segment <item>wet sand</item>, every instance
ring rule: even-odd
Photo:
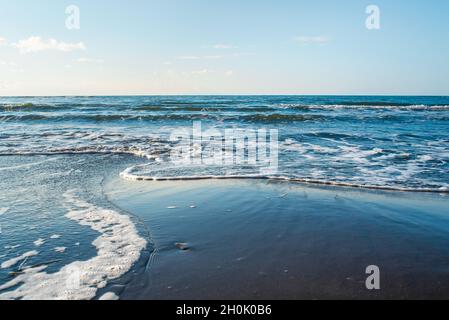
[[[238,180],[222,181],[130,182],[114,179],[105,186],[109,199],[121,208],[138,216],[149,229],[155,250],[145,267],[120,294],[121,299],[378,299],[449,298],[449,199],[447,195],[370,191],[341,188],[320,187],[265,181],[246,181]],[[381,290],[371,292],[365,288],[366,269],[370,264],[379,266],[381,273]]]

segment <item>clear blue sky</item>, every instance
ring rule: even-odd
[[[191,94],[380,94],[449,95],[449,1],[443,0],[342,0],[312,1],[290,0],[271,1],[263,0],[88,0],[59,1],[53,0],[0,0],[0,95]],[[366,7],[373,4],[380,8],[381,30],[369,30],[365,27]],[[80,8],[80,30],[66,29],[66,7],[73,4]]]

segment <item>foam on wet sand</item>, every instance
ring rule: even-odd
[[[111,210],[98,207],[77,198],[74,191],[70,191],[64,194],[68,212],[65,216],[83,226],[87,226],[101,234],[92,244],[97,248],[97,255],[86,261],[76,261],[61,268],[58,272],[50,274],[45,272],[48,266],[44,265],[38,267],[24,268],[23,272],[10,281],[0,286],[0,299],[14,299],[37,300],[41,299],[60,300],[82,300],[95,298],[98,289],[105,287],[108,281],[118,278],[126,274],[140,257],[140,252],[146,248],[147,242],[144,238],[140,237],[130,217]],[[1,268],[8,268],[29,256],[36,255],[37,251],[34,251],[3,263]],[[4,291],[15,287],[12,291]]]
[[[36,251],[30,251],[25,253],[20,256],[11,259],[2,263],[1,266],[2,269],[6,269],[11,267],[15,265],[19,262],[28,258],[38,255],[38,252]]]
[[[119,300],[119,298],[115,293],[111,292],[108,292],[106,293],[99,298],[99,300],[108,300],[110,301]]]

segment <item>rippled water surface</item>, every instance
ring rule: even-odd
[[[192,127],[193,122],[200,120],[204,128],[275,129],[279,131],[279,167],[278,176],[307,181],[412,190],[447,191],[449,186],[449,97],[435,97],[267,96],[159,96],[155,97],[46,97],[0,98],[0,117],[2,128],[0,135],[0,154],[43,154],[97,152],[124,152],[147,156],[152,159],[163,159],[175,146],[169,140],[170,134],[179,129]],[[184,168],[174,167],[169,163],[165,165],[151,163],[136,173],[143,176],[162,175],[177,176],[188,171],[190,176],[207,174],[218,176],[230,174],[228,169],[201,166]],[[249,172],[244,167],[231,169],[233,175],[245,175]]]

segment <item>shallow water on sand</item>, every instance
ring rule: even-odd
[[[62,155],[58,156],[10,156],[0,157],[0,203],[3,208],[0,218],[0,299],[92,299],[109,289],[119,293],[127,281],[125,275],[133,269],[148,248],[144,229],[134,218],[119,210],[107,200],[103,193],[103,180],[109,175],[116,175],[128,165],[135,164],[137,160],[131,156],[109,155]]]
[[[158,182],[114,182],[105,187],[110,199],[120,207],[134,213],[149,227],[156,252],[150,260],[144,278],[133,279],[121,295],[123,299],[251,299],[394,298],[449,298],[449,198],[445,195],[378,192],[338,188],[313,187],[297,184],[263,181],[233,181]],[[370,265],[378,265],[381,271],[381,291],[368,291],[365,286],[366,268]]]

